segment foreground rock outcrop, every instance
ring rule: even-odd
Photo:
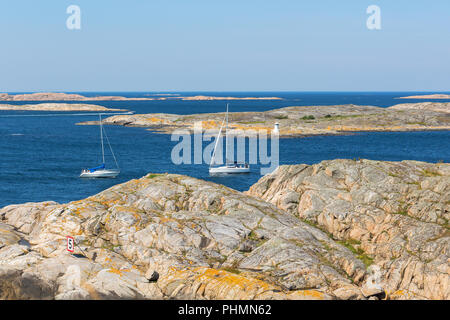
[[[450,233],[449,229],[450,211],[450,164],[432,164],[414,161],[392,162],[361,160],[333,160],[314,165],[281,166],[273,173],[264,177],[246,193],[276,204],[281,209],[329,233],[331,237],[351,250],[361,259],[370,265],[369,272],[374,273],[374,279],[387,293],[396,298],[443,299],[450,299]]]
[[[309,299],[364,298],[359,286],[366,278],[366,266],[350,250],[335,242],[325,233],[311,226],[265,202],[219,185],[179,175],[149,175],[143,178],[118,185],[87,199],[62,205],[52,202],[7,206],[1,210],[0,255],[0,293],[2,298],[65,299],[125,298],[138,299],[179,298],[190,299]],[[73,236],[77,244],[73,256],[66,251],[66,236]]]
[[[397,163],[371,161],[333,160],[314,165],[281,166],[272,174],[264,177],[245,194],[213,183],[179,175],[153,174],[118,185],[86,199],[65,204],[50,202],[10,205],[0,210],[0,298],[7,299],[381,299],[449,299],[449,185],[450,165],[408,161]],[[66,236],[73,236],[76,242],[74,255],[66,250]]]

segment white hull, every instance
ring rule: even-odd
[[[100,169],[102,170],[97,170],[93,172],[88,171],[84,171],[80,174],[80,178],[115,178],[120,172],[120,170],[112,169]]]
[[[245,167],[224,166],[223,166],[219,167],[210,167],[209,169],[209,173],[212,174],[224,173],[227,174],[235,174],[248,173],[250,172],[250,168],[249,166]]]

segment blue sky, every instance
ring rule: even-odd
[[[395,0],[378,1],[352,0],[339,1],[331,0],[279,0],[275,1],[255,0],[226,1],[204,0],[129,0],[125,1],[105,0],[17,0],[0,2],[0,92],[37,91],[312,91],[450,91],[450,0],[417,1]],[[381,8],[381,30],[374,31],[366,29],[366,8],[373,3]],[[81,30],[66,29],[67,7],[73,3],[81,8]]]

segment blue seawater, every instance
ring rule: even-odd
[[[98,126],[77,126],[78,122],[97,119],[97,114],[77,116],[64,112],[44,112],[0,111],[0,207],[13,204],[51,200],[62,203],[85,198],[117,184],[151,173],[172,173],[183,174],[219,183],[238,190],[246,190],[260,178],[260,165],[253,165],[251,174],[235,176],[209,177],[207,164],[174,165],[171,161],[171,150],[178,142],[171,140],[169,135],[155,133],[146,129],[116,126],[104,126],[121,169],[121,174],[115,179],[103,179],[85,180],[78,177],[81,169],[101,164],[101,152]],[[316,163],[325,160],[340,158],[361,158],[392,161],[413,160],[432,162],[450,162],[450,131],[357,133],[343,136],[322,136],[280,139],[280,164]],[[183,92],[179,95],[254,96],[277,96],[284,100],[230,101],[230,111],[263,111],[292,105],[323,105],[346,104],[374,105],[384,107],[399,103],[418,102],[422,100],[398,100],[394,98],[408,95],[425,94],[393,92],[380,93],[286,92]],[[226,101],[192,101],[164,100],[160,101],[100,101],[88,102],[114,108],[122,108],[141,113],[160,113],[189,114],[211,112],[224,112]],[[119,95],[131,97],[156,96],[161,93],[138,93],[122,92],[108,93],[97,92],[93,93],[79,93],[85,95]],[[113,165],[113,160],[107,149],[107,163]],[[32,102],[14,102],[14,104],[27,104]]]

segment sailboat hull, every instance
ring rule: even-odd
[[[209,173],[212,174],[237,174],[250,173],[250,167],[238,167],[226,166],[223,166],[219,167],[213,167],[209,168]]]
[[[104,169],[100,170],[97,170],[93,172],[85,171],[84,171],[80,174],[80,178],[116,178],[118,174],[119,176],[120,170],[112,169]]]

